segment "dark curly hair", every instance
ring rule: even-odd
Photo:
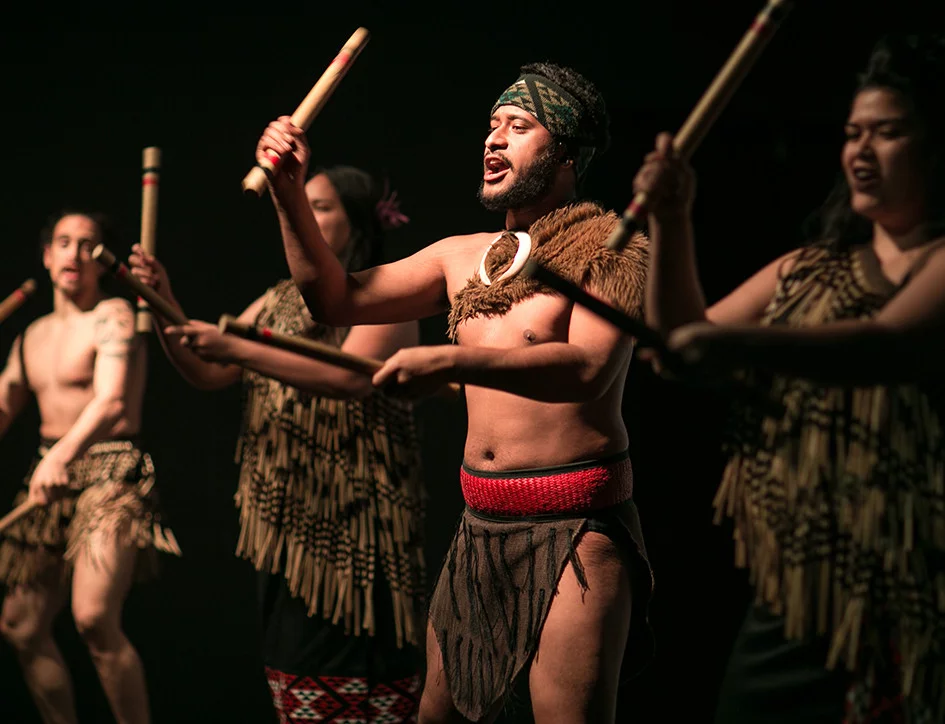
[[[39,239],[40,244],[39,248],[41,253],[52,241],[52,236],[56,226],[64,217],[74,215],[86,217],[95,223],[98,229],[101,242],[112,251],[117,234],[109,216],[101,212],[87,210],[82,208],[66,207],[49,216],[48,216],[40,232]]]
[[[524,65],[520,69],[521,74],[536,74],[547,78],[566,90],[584,106],[585,111],[579,131],[581,135],[590,139],[600,155],[610,147],[609,116],[604,99],[594,84],[574,69],[548,62],[539,62]]]
[[[935,35],[893,35],[884,37],[874,46],[865,71],[858,76],[854,96],[865,90],[880,88],[894,91],[902,98],[915,116],[923,137],[928,164],[925,168],[928,222],[935,228],[945,228],[945,109],[945,36]],[[840,248],[869,239],[872,228],[870,222],[853,211],[850,205],[851,193],[845,177],[841,174],[821,208],[810,220],[809,226],[818,241]]]
[[[611,141],[609,127],[610,119],[603,96],[592,82],[572,68],[548,62],[537,62],[521,66],[520,75],[535,74],[545,77],[564,89],[580,102],[584,109],[576,138],[556,138],[568,156],[577,160],[582,147],[592,146],[594,150],[594,157],[598,157],[608,149]],[[586,169],[582,167],[578,174],[579,186]]]

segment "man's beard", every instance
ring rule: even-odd
[[[478,198],[486,209],[492,211],[500,211],[515,210],[528,207],[548,194],[554,183],[558,161],[555,152],[555,146],[551,145],[504,191],[494,196],[484,197],[485,182],[481,180],[478,192]]]

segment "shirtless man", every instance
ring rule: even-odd
[[[121,610],[132,580],[139,549],[158,549],[180,554],[171,532],[161,528],[157,511],[151,460],[133,442],[140,429],[146,358],[134,335],[134,312],[127,300],[105,297],[99,285],[100,269],[89,253],[104,238],[105,220],[94,214],[68,213],[60,215],[43,233],[43,259],[54,288],[53,312],[35,321],[14,343],[0,379],[0,435],[6,431],[33,392],[40,412],[40,452],[16,504],[31,500],[40,506],[8,530],[0,545],[0,580],[8,587],[0,616],[0,633],[16,650],[27,684],[45,723],[77,722],[69,673],[52,636],[52,621],[68,599],[70,581],[72,610],[77,629],[87,645],[116,720],[122,724],[150,721],[145,679],[140,657],[121,629]]]
[[[645,271],[645,239],[638,237],[622,255],[606,251],[602,244],[618,218],[591,203],[575,204],[579,183],[593,155],[608,144],[605,103],[591,83],[572,70],[545,63],[522,67],[522,76],[495,102],[485,143],[480,199],[488,209],[505,212],[505,231],[446,238],[404,260],[348,275],[324,241],[301,186],[309,156],[303,133],[284,116],[268,126],[257,147],[257,159],[275,151],[285,161],[271,183],[291,273],[315,319],[334,325],[373,324],[422,318],[449,310],[451,333],[458,344],[404,349],[391,356],[374,378],[374,384],[420,395],[453,380],[465,385],[469,424],[461,480],[467,506],[432,599],[427,640],[428,671],[419,721],[491,720],[518,676],[527,674],[535,721],[614,721],[622,661],[628,651],[642,652],[634,634],[646,628],[646,606],[651,584],[638,518],[631,498],[632,476],[621,406],[632,341],[584,309],[517,273],[532,243],[531,257],[631,313],[640,315]]]

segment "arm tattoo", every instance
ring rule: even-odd
[[[130,309],[125,305],[111,306],[102,312],[96,319],[94,325],[94,343],[100,354],[113,357],[127,357],[129,349],[134,338],[133,315]]]

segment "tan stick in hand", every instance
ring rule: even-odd
[[[156,235],[158,196],[161,156],[161,150],[156,147],[148,147],[143,150],[142,177],[142,196],[140,242],[145,252],[153,256],[156,250]],[[146,333],[151,331],[151,316],[148,310],[148,304],[144,298],[138,297],[138,311],[136,317],[136,333]]]
[[[229,334],[275,347],[366,375],[374,375],[383,365],[381,361],[348,353],[335,347],[302,337],[282,334],[263,327],[259,327],[241,322],[230,315],[222,315],[219,320],[218,326],[221,333]]]
[[[792,4],[789,0],[769,0],[702,97],[674,138],[673,146],[680,158],[688,161],[762,51]],[[647,199],[645,192],[639,192],[625,211],[620,223],[606,242],[608,249],[619,251],[623,249],[631,237],[646,209]]]
[[[241,322],[229,315],[222,315],[219,321],[219,331],[224,334],[231,334],[245,339],[275,347],[313,359],[369,376],[373,376],[383,365],[381,361],[348,353],[335,347],[302,337],[282,334],[263,327],[259,327]],[[460,389],[459,385],[452,383],[448,386],[450,396],[454,396]]]
[[[119,280],[147,302],[150,307],[161,316],[177,325],[182,325],[188,323],[189,319],[171,305],[152,288],[144,284],[134,277],[126,265],[118,260],[103,244],[98,244],[92,252],[92,258],[96,260]]]
[[[370,33],[362,27],[356,30],[292,115],[291,122],[297,127],[306,131],[332,94],[368,41]],[[281,157],[273,151],[269,151],[267,158],[259,162],[243,179],[242,186],[244,192],[261,196],[266,186],[267,178],[275,174],[281,162]]]
[[[23,517],[31,512],[40,506],[39,502],[27,500],[15,508],[0,520],[0,533],[4,532],[7,528],[11,526]]]
[[[23,282],[23,284],[0,303],[0,324],[4,321],[26,301],[36,290],[36,282],[31,278]]]

